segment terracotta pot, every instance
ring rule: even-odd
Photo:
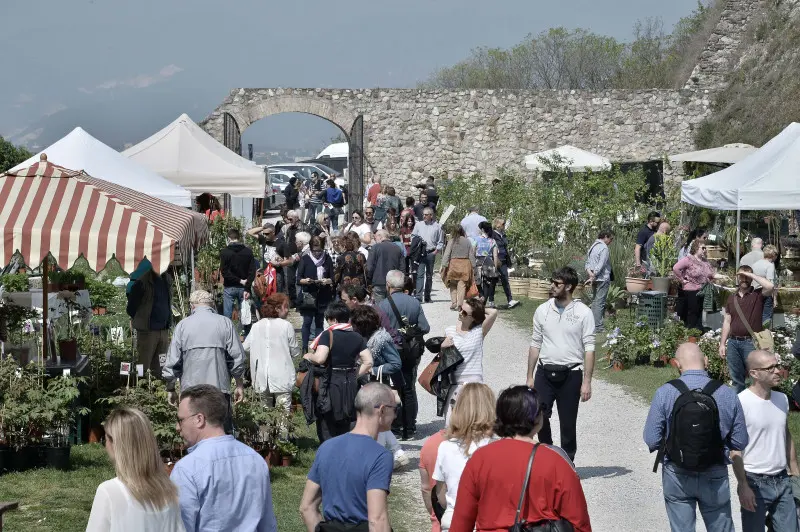
[[[650,282],[648,279],[633,278],[627,277],[626,280],[626,290],[630,293],[638,293],[646,290]]]
[[[89,429],[89,443],[100,443],[104,435],[104,430],[102,426],[94,426]]]
[[[92,313],[95,315],[104,315],[108,312],[107,311],[106,307],[96,307],[92,309]]]
[[[282,456],[281,462],[281,466],[286,467],[287,467],[291,466],[293,458],[292,456]]]
[[[624,368],[621,362],[617,361],[616,360],[613,364],[613,370],[616,371],[622,371]]]

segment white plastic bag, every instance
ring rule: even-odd
[[[245,300],[242,304],[240,315],[240,321],[243,326],[250,325],[252,323],[251,304],[249,300]]]

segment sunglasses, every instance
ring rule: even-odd
[[[462,317],[472,317],[472,315],[468,313],[462,308],[459,313]]]
[[[767,367],[761,368],[754,368],[754,370],[758,371],[762,371],[773,372],[773,371],[781,369],[781,365],[776,363],[776,364]]]
[[[383,407],[386,407],[392,410],[396,413],[400,412],[401,405],[391,405],[379,404],[374,406],[375,409],[379,409]]]

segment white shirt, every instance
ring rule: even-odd
[[[446,493],[446,509],[452,511],[455,507],[459,484],[462,473],[470,456],[479,448],[491,443],[495,439],[487,437],[476,443],[472,443],[467,454],[464,453],[463,446],[459,440],[453,439],[447,440],[442,442],[439,447],[434,471],[431,477],[435,480],[445,482],[447,490]]]
[[[752,267],[757,261],[763,259],[764,255],[762,250],[753,250],[743,256],[740,260],[740,265],[747,265]]]
[[[466,333],[460,334],[454,325],[445,329],[445,335],[453,338],[454,345],[459,351],[464,359],[463,363],[459,364],[454,371],[455,383],[483,382],[483,342],[484,338],[483,333],[482,326],[476,326]]]
[[[539,361],[543,364],[558,364],[562,365],[581,364],[574,369],[582,369],[584,358],[586,352],[595,350],[594,319],[591,309],[581,302],[573,300],[561,313],[557,308],[553,297],[536,309],[533,319],[533,329],[531,346],[540,349]]]
[[[753,274],[763,277],[772,282],[775,282],[775,267],[774,263],[766,259],[763,258],[752,264]],[[761,288],[761,285],[755,281],[752,281],[752,286],[756,289]]]
[[[746,389],[738,394],[745,418],[749,442],[743,453],[743,458],[745,471],[753,474],[775,475],[787,470],[786,435],[786,428],[789,405],[787,396],[780,392],[772,391],[768,400],[761,399],[750,390]]]
[[[87,527],[87,532],[185,532],[178,500],[160,510],[155,510],[146,508],[133,498],[126,486],[116,477],[100,484],[97,488]]]
[[[250,353],[250,366],[254,389],[260,393],[267,391],[271,393],[291,393],[295,384],[295,370],[292,358],[300,353],[300,349],[293,325],[286,320],[279,318],[264,318],[254,324],[243,344],[244,350]]]
[[[358,234],[359,238],[363,238],[366,233],[371,233],[371,229],[369,224],[362,222],[360,225],[348,224],[343,234],[346,234],[350,232],[354,232]]]
[[[461,220],[460,224],[464,230],[467,237],[473,239],[480,236],[479,223],[487,221],[487,219],[474,211],[466,216]]]

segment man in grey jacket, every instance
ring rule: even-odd
[[[389,233],[384,229],[376,231],[375,238],[377,244],[373,245],[370,251],[367,262],[367,282],[372,288],[372,295],[373,299],[376,304],[385,299],[387,294],[386,289],[386,274],[392,270],[400,270],[403,265],[403,253],[398,245],[389,240]]]
[[[587,283],[592,286],[594,294],[591,306],[595,324],[595,333],[602,332],[603,330],[606,301],[612,279],[609,246],[614,238],[614,233],[610,230],[603,230],[599,232],[597,239],[588,250],[585,268],[588,276]]]
[[[192,312],[190,316],[179,322],[175,329],[163,371],[163,376],[167,383],[170,403],[176,404],[177,395],[175,389],[176,382],[179,378],[183,389],[198,385],[207,384],[215,386],[229,398],[231,394],[230,385],[231,378],[235,378],[236,386],[233,396],[235,404],[241,402],[244,397],[244,388],[245,354],[235,326],[231,320],[218,314],[213,310],[214,298],[212,294],[198,289],[191,294],[190,301]],[[230,416],[225,425],[230,428]]]

